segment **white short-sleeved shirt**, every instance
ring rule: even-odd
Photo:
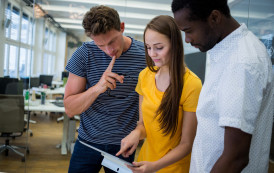
[[[252,134],[252,138],[248,166],[241,172],[252,173],[268,173],[268,165],[274,106],[273,95],[272,70],[271,63],[265,47],[257,37],[247,29],[246,24],[242,25],[216,45],[209,51],[210,59],[211,63],[210,67],[210,71],[207,76],[200,95],[197,110],[197,114],[198,124],[196,137],[193,145],[190,172],[195,173],[205,173],[210,172],[213,166],[223,152],[224,144],[224,138],[225,126],[237,128],[247,133]]]

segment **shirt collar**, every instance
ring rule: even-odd
[[[208,52],[210,56],[210,59],[214,62],[216,62],[220,60],[223,56],[223,55],[227,53],[227,51],[230,51],[230,49],[232,46],[236,46],[235,43],[237,43],[237,39],[238,40],[242,37],[247,34],[248,30],[245,24],[243,22],[237,29],[232,32],[222,40],[218,43],[210,50]]]

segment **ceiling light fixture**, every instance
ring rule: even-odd
[[[171,11],[171,6],[170,8],[171,0],[167,0],[167,2],[166,4],[162,3],[157,3],[157,5],[154,4],[156,3],[142,2],[138,1],[134,1],[120,0],[119,1],[115,0],[103,0],[105,1],[92,0],[86,1],[88,0],[55,0],[56,3],[56,1],[63,2],[73,2],[78,4],[81,3],[89,4],[102,5],[109,5],[114,6],[125,7],[125,3],[127,8],[132,8],[149,9],[154,10],[167,11]]]
[[[76,13],[83,13],[84,10],[85,12],[89,10],[88,8],[84,9],[83,8],[71,7],[68,8],[68,7],[52,5],[41,5],[44,10],[51,11],[67,12]],[[147,14],[133,13],[126,12],[128,13],[124,14],[124,12],[118,12],[120,16],[121,17],[129,18],[140,19],[145,19],[149,20],[153,18],[158,15]]]

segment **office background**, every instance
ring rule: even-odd
[[[83,15],[93,6],[100,4],[107,5],[116,9],[119,13],[121,17],[121,21],[125,22],[125,30],[124,35],[130,36],[138,40],[142,41],[143,31],[147,23],[154,17],[161,14],[173,16],[171,12],[170,7],[172,0],[103,0],[101,1],[95,0],[0,0],[0,78],[6,77],[13,78],[20,80],[27,78],[38,78],[42,75],[48,75],[53,76],[53,81],[62,81],[62,73],[67,62],[76,48],[86,41],[91,41],[85,35],[81,26]],[[240,23],[245,23],[248,27],[266,46],[273,65],[274,63],[274,0],[228,0],[232,16]],[[189,44],[184,43],[184,48],[186,56],[186,62],[190,69],[194,71],[204,82],[207,72],[210,68],[210,63],[205,52],[203,54]],[[0,165],[0,172],[2,170]]]

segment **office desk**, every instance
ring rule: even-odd
[[[36,91],[35,92],[40,94],[41,92],[45,92],[45,93],[48,97],[50,100],[52,97],[52,95],[61,94],[63,95],[65,91],[65,88],[64,87],[58,88],[52,90],[47,88],[41,88],[33,87],[30,92],[32,93],[32,90]]]
[[[48,89],[45,91],[46,95],[62,94],[64,94],[65,90],[65,88],[63,87],[59,88],[57,88],[53,90],[49,89]]]
[[[54,101],[52,100],[46,100],[46,101],[45,105],[41,105],[41,100],[31,101],[30,99],[28,103],[30,105],[25,105],[25,110],[28,111],[37,111],[54,112],[60,112],[65,113],[65,108],[63,107],[59,107],[49,102]],[[61,153],[62,155],[66,155],[67,154],[67,150],[70,149],[70,145],[68,141],[68,132],[69,126],[68,128],[69,122],[69,120],[66,114],[64,115],[63,128],[63,133],[61,147]]]
[[[54,85],[58,88],[65,83],[62,81],[52,81],[52,85]]]

